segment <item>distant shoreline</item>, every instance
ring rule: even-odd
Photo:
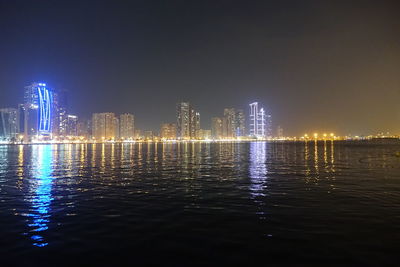
[[[389,138],[376,138],[354,139],[339,139],[335,140],[329,139],[324,140],[320,139],[316,140],[314,139],[306,140],[302,139],[282,140],[188,140],[154,141],[147,141],[143,140],[133,141],[117,141],[95,142],[72,142],[45,142],[23,143],[0,143],[0,146],[8,146],[31,145],[52,145],[75,144],[113,144],[156,144],[160,143],[165,144],[174,144],[197,143],[251,143],[255,142],[276,143],[309,143],[317,141],[318,142],[329,142],[342,143],[353,142],[366,143],[364,142],[373,143],[383,143],[386,141],[399,141],[400,143],[400,138],[392,137],[394,138]]]

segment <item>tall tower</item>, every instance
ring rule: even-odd
[[[257,136],[258,134],[258,119],[257,121],[258,115],[258,103],[256,102],[254,102],[250,104],[250,127],[249,132],[250,136]]]
[[[134,137],[134,115],[126,113],[127,114],[121,114],[120,117],[120,138],[127,139],[135,138]]]
[[[190,127],[192,118],[192,110],[191,106],[189,102],[182,102],[177,104],[177,138],[180,139],[190,139],[191,135],[191,131]]]
[[[92,136],[98,140],[102,141],[106,140],[115,139],[116,137],[116,121],[115,114],[113,113],[94,113],[92,116]]]
[[[250,104],[250,136],[256,137],[259,138],[266,138],[267,136],[267,119],[270,118],[270,115],[267,115],[265,109],[263,108],[258,109],[258,102],[255,102]]]
[[[236,113],[234,108],[226,108],[224,109],[223,128],[223,133],[224,137],[231,138],[235,137],[236,135]]]
[[[24,126],[24,131],[25,137],[34,135],[43,136],[50,136],[53,132],[54,106],[54,92],[48,88],[47,88],[45,83],[37,83],[35,82],[25,87],[24,102],[25,107]]]

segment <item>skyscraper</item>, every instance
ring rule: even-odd
[[[177,109],[176,107],[177,115],[177,138],[180,139],[190,139],[191,132],[190,129],[190,123],[192,114],[191,110],[193,110],[188,102],[182,102],[177,104]]]
[[[116,137],[116,128],[115,130],[116,124],[116,118],[114,113],[94,113],[92,116],[92,136],[97,140],[108,140],[115,139]]]
[[[68,133],[67,127],[68,121],[68,95],[66,91],[65,90],[61,90],[54,93],[54,107],[55,115],[53,121],[53,133],[62,136],[70,135]]]
[[[192,107],[189,102],[182,102],[177,104],[177,139],[194,139],[199,134],[200,126],[200,113],[195,111]]]
[[[259,138],[266,138],[267,136],[266,129],[266,119],[267,117],[264,108],[258,108],[258,102],[255,102],[250,104],[250,136],[256,137]]]
[[[226,138],[233,138],[237,136],[235,136],[236,130],[236,113],[234,108],[226,108],[224,109],[223,126],[223,136]]]
[[[18,113],[17,109],[13,108],[2,108],[4,109],[0,109],[0,140],[5,140],[10,141],[15,140],[17,139],[18,129]]]
[[[34,135],[47,136],[51,136],[53,128],[54,110],[54,103],[53,99],[54,95],[54,92],[48,88],[47,88],[45,83],[37,83],[35,82],[25,87],[24,102],[25,100],[24,115],[24,133],[26,137]]]
[[[122,114],[121,113],[119,122],[120,124],[120,138],[123,139],[133,139],[134,137],[134,115],[126,113],[127,114]]]

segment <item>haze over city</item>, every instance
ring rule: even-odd
[[[397,104],[400,94],[400,24],[398,19],[399,5],[397,1],[262,1],[252,1],[251,5],[242,1],[139,1],[114,4],[104,1],[0,1],[0,29],[2,37],[0,44],[0,106],[16,105],[21,102],[23,87],[34,81],[45,81],[50,87],[69,91],[69,106],[78,116],[90,118],[93,112],[131,113],[135,115],[135,123],[139,128],[157,131],[161,122],[175,122],[176,102],[189,101],[202,115],[202,127],[210,129],[211,117],[222,115],[224,108],[240,108],[248,112],[248,103],[259,101],[272,116],[274,128],[280,124],[288,135],[303,135],[305,131],[324,130],[345,134],[373,134],[381,131],[400,132],[400,112]]]

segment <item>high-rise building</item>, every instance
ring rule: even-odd
[[[264,138],[269,137],[273,134],[270,131],[271,124],[271,116],[266,114],[266,112],[264,108],[258,108],[258,104],[259,103],[255,102],[250,104],[250,136],[256,137],[259,138]]]
[[[224,111],[224,115],[222,119],[222,136],[225,138],[233,138],[245,136],[245,116],[243,110],[239,109],[231,108],[225,108]]]
[[[97,140],[108,140],[115,139],[116,137],[116,118],[114,113],[94,113],[92,116],[92,136]]]
[[[121,113],[119,122],[120,124],[120,138],[123,139],[133,139],[134,137],[134,115],[126,113],[127,114],[122,114]]]
[[[213,139],[221,139],[223,136],[223,130],[222,119],[219,117],[214,117],[212,118],[211,127],[211,134]]]
[[[200,113],[195,111],[192,107],[189,102],[182,102],[177,104],[177,139],[195,139],[199,132],[200,128]]]
[[[53,133],[54,113],[54,91],[47,88],[45,83],[37,83],[35,82],[25,87],[25,91],[24,98],[25,102],[24,113],[24,133],[25,137],[36,135],[43,136],[49,136]]]
[[[9,141],[16,140],[19,131],[18,122],[18,113],[17,109],[13,108],[2,108],[4,109],[0,109],[0,139]]]
[[[60,136],[64,136],[69,135],[68,130],[68,98],[67,91],[63,90],[55,92],[54,97],[54,109],[56,114],[55,115],[53,120],[54,130],[53,128],[53,133]]]
[[[177,139],[176,138],[176,132],[177,132],[176,128],[176,124],[172,123],[163,123],[162,125],[161,123],[160,136],[162,139],[171,140]]]
[[[78,131],[77,127],[78,121],[78,117],[74,115],[67,115],[66,131],[66,135],[69,136],[78,136]]]
[[[190,127],[190,123],[192,115],[190,103],[186,102],[182,102],[177,104],[177,138],[182,139],[190,139],[191,135]]]

